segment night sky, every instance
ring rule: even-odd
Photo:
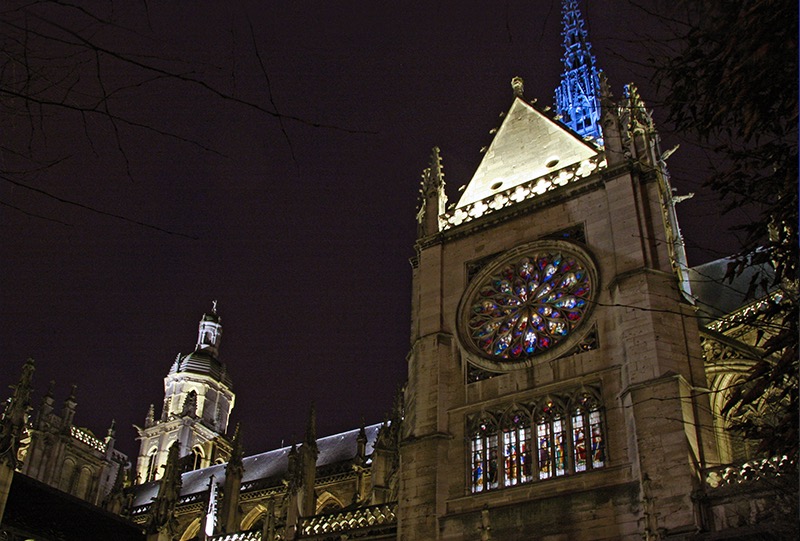
[[[69,76],[52,78],[55,94],[67,87],[85,97],[97,93],[99,79],[111,96],[104,104],[117,119],[50,106],[27,115],[22,100],[0,99],[2,122],[0,234],[2,238],[0,387],[4,398],[27,356],[36,359],[36,406],[52,378],[59,408],[73,382],[78,385],[76,422],[103,437],[113,417],[117,423],[117,446],[132,458],[139,452],[132,423],[142,424],[150,402],[160,414],[164,378],[177,354],[193,351],[199,319],[216,298],[224,328],[221,351],[237,395],[232,421],[242,423],[246,452],[257,453],[302,438],[309,407],[317,404],[319,436],[381,421],[405,378],[410,329],[410,286],[419,178],[434,144],[440,146],[450,201],[476,168],[502,113],[512,104],[511,77],[523,76],[526,96],[551,105],[561,70],[560,3],[556,0],[473,3],[287,2],[108,2],[96,14],[112,25],[43,5],[37,13],[68,28],[77,28],[105,49],[97,57],[64,55],[70,46],[37,38],[32,45],[51,55],[46,68]],[[625,82],[636,81],[647,105],[659,106],[650,70],[643,63],[663,25],[625,0],[582,3],[592,47],[618,98]],[[736,239],[718,232],[716,196],[700,193],[678,207],[692,265],[734,252]],[[656,106],[655,119],[662,127],[662,149],[683,145],[669,162],[677,193],[699,192],[704,175],[695,168],[704,156],[664,126],[665,113]],[[30,26],[76,40],[75,36],[30,17]],[[10,180],[93,209],[63,203]],[[117,60],[116,53],[160,72]]]

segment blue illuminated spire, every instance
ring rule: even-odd
[[[564,39],[564,55],[562,59],[564,70],[562,74],[560,87],[555,91],[556,110],[562,122],[582,137],[592,140],[601,146],[603,143],[599,121],[600,117],[599,80],[595,57],[591,54],[591,48],[578,5],[578,0],[562,0],[562,35]]]

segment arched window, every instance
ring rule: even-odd
[[[83,467],[80,472],[75,490],[74,495],[82,499],[88,499],[93,477],[93,472],[87,467]]]
[[[341,501],[328,491],[326,491],[318,498],[316,514],[321,514],[332,513],[341,509],[344,507]]]
[[[567,470],[567,444],[564,409],[556,399],[548,398],[541,402],[537,407],[534,418],[536,429],[538,457],[537,461],[539,480],[564,475]]]
[[[157,457],[157,449],[152,449],[148,455],[148,462],[146,476],[145,481],[153,481],[156,479],[157,469],[157,463],[156,465]]]
[[[469,446],[469,488],[472,493],[476,493],[579,473],[603,467],[606,463],[606,446],[599,393],[592,389],[582,389],[571,396],[549,396],[533,404],[512,405],[503,415],[498,412],[483,412],[466,420]]]
[[[73,460],[69,459],[64,461],[61,473],[60,488],[63,492],[72,493],[75,475],[76,464]]]
[[[472,431],[471,448],[471,490],[476,493],[497,488],[499,484],[498,451],[498,442],[497,423],[493,417],[484,417],[477,421]]]
[[[510,486],[531,481],[533,477],[533,469],[531,453],[531,426],[529,414],[521,409],[513,409],[504,419],[502,430],[503,477],[503,486]]]
[[[191,469],[194,470],[200,469],[202,467],[202,463],[204,456],[202,448],[199,446],[195,446],[192,450],[190,454],[191,458],[190,459]]]
[[[580,392],[574,400],[571,411],[573,462],[575,472],[580,472],[604,466],[605,462],[605,446],[599,401],[593,393],[587,392]]]

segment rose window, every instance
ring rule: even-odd
[[[472,345],[482,355],[501,361],[522,361],[551,350],[569,337],[584,318],[590,306],[594,285],[590,268],[581,258],[567,250],[543,250],[534,252],[528,251],[507,259],[501,264],[478,277],[478,282],[472,289],[462,313],[464,331]]]

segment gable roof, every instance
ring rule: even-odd
[[[550,118],[520,97],[516,96],[501,126],[455,208],[463,207],[556,170],[575,164],[598,154],[598,150],[581,139],[560,123]]]

